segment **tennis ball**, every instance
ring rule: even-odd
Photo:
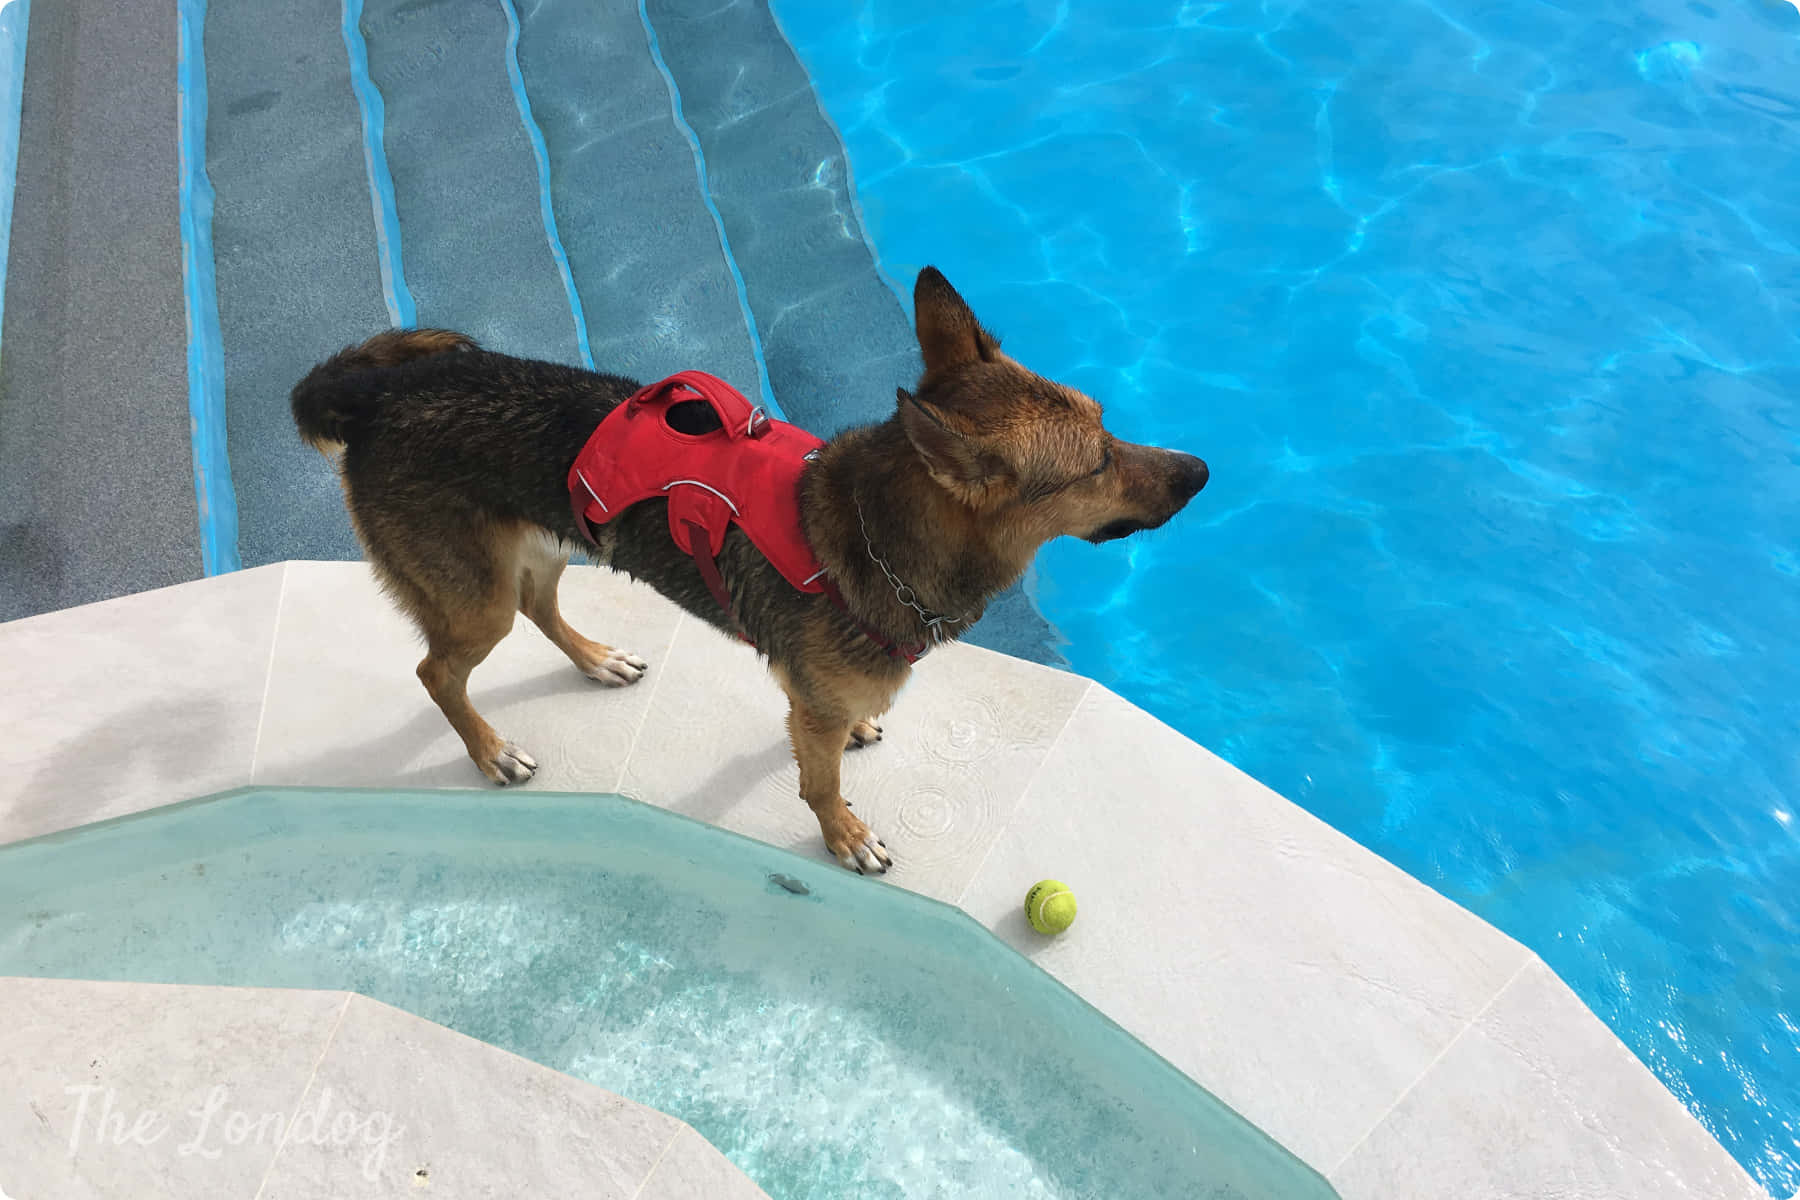
[[[1035,930],[1044,934],[1056,934],[1068,929],[1075,919],[1077,908],[1075,897],[1067,885],[1054,879],[1045,879],[1032,886],[1025,899],[1025,910],[1028,921]]]

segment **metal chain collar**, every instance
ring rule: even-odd
[[[900,603],[914,610],[928,630],[933,641],[941,642],[945,636],[943,625],[950,623],[961,623],[968,614],[952,617],[932,612],[921,604],[914,589],[897,575],[886,561],[875,552],[859,498],[853,497],[868,555],[888,581]]]

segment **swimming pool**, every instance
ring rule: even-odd
[[[1004,313],[1009,350],[1094,392],[1127,436],[1185,446],[1214,464],[1213,485],[1176,527],[1117,549],[1054,545],[1041,557],[1034,595],[1073,663],[1517,936],[1542,954],[1778,1196],[1800,1187],[1800,691],[1800,12],[1785,3],[1642,3],[1625,10],[1527,3],[994,3],[778,0],[775,6],[845,139],[873,244],[893,278],[933,260],[952,273],[978,311]]]
[[[0,849],[0,974],[357,990],[688,1121],[776,1200],[950,1196],[1331,1200],[1335,1192],[1316,1174],[957,909],[620,797],[514,793],[499,805],[486,793],[259,790],[194,802]]]

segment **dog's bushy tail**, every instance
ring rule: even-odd
[[[438,354],[479,349],[475,341],[460,333],[437,329],[393,329],[379,333],[359,345],[347,347],[312,369],[293,389],[290,399],[294,418],[302,439],[324,454],[342,449],[354,435],[356,428],[379,401],[379,388],[364,382],[349,384],[350,377],[373,369],[386,368]]]

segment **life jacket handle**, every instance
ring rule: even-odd
[[[648,407],[664,408],[692,397],[677,394],[678,390],[691,393],[713,409],[727,435],[733,440],[759,437],[768,427],[770,419],[762,406],[752,404],[739,392],[721,379],[701,371],[684,371],[641,390],[627,400],[627,417],[634,417]]]

